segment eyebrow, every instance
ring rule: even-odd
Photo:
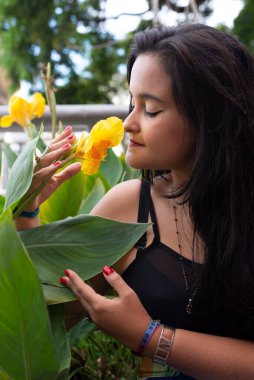
[[[144,99],[148,99],[156,101],[161,103],[165,103],[165,100],[162,99],[152,94],[148,93],[142,93],[138,94],[138,97]],[[133,97],[132,93],[130,91],[130,96]]]

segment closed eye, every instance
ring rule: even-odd
[[[154,112],[149,112],[145,109],[144,108],[144,112],[147,116],[152,117],[154,117],[158,115],[158,114],[162,112],[162,110],[161,110]]]

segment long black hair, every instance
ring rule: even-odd
[[[254,175],[254,57],[235,38],[211,27],[199,24],[172,27],[152,28],[138,33],[135,37],[132,45],[127,68],[127,77],[129,82],[134,61],[141,54],[155,55],[160,58],[169,77],[169,81],[175,102],[179,110],[187,119],[194,130],[195,138],[192,173],[180,192],[189,204],[194,226],[205,245],[205,264],[199,287],[199,296],[209,297],[210,302],[222,305],[224,309],[229,311],[230,317],[228,322],[232,328],[239,328],[239,321],[243,321],[245,334],[238,336],[245,336],[251,331],[254,340]],[[152,172],[148,170],[148,177],[153,177]],[[234,326],[234,317],[238,322],[238,326]]]

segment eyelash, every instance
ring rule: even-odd
[[[146,111],[145,107],[144,110],[145,115],[147,115],[147,116],[152,118],[156,116],[158,115],[156,114],[158,114],[162,111],[150,112]],[[131,113],[135,107],[132,105],[130,105],[129,109],[129,113]]]
[[[158,114],[162,111],[153,112],[149,112],[145,110],[144,109],[144,113],[148,116],[152,118],[156,116],[158,115],[156,114]]]

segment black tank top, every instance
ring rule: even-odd
[[[146,310],[153,319],[159,320],[163,323],[173,327],[211,334],[245,339],[250,340],[254,340],[253,310],[252,316],[243,318],[233,307],[229,307],[223,300],[223,294],[221,299],[212,301],[208,294],[203,295],[195,285],[190,286],[189,293],[186,288],[180,254],[161,242],[159,232],[156,216],[150,192],[150,183],[146,181],[142,181],[141,187],[138,218],[138,222],[147,222],[150,214],[153,225],[154,237],[153,242],[148,246],[146,246],[146,234],[143,235],[136,245],[138,247],[136,257],[122,275],[124,279],[128,284],[137,294]],[[202,276],[203,265],[198,263],[193,262],[183,257],[183,263],[187,278],[187,284],[195,284],[195,279]],[[186,307],[188,303],[188,298],[193,296],[193,291],[195,291],[195,295],[193,299],[193,306],[191,314],[187,314]]]
[[[136,245],[137,249],[136,257],[122,275],[125,281],[131,286],[138,296],[151,317],[159,320],[163,323],[175,327],[182,328],[185,326],[188,315],[186,311],[186,307],[188,303],[188,295],[185,281],[183,273],[183,264],[187,279],[188,286],[192,282],[192,278],[202,265],[191,261],[183,256],[182,263],[180,254],[161,242],[157,221],[150,191],[150,182],[142,181],[141,187],[138,218],[138,222],[147,222],[150,214],[153,225],[154,238],[152,243],[146,247],[146,234],[143,235]]]

